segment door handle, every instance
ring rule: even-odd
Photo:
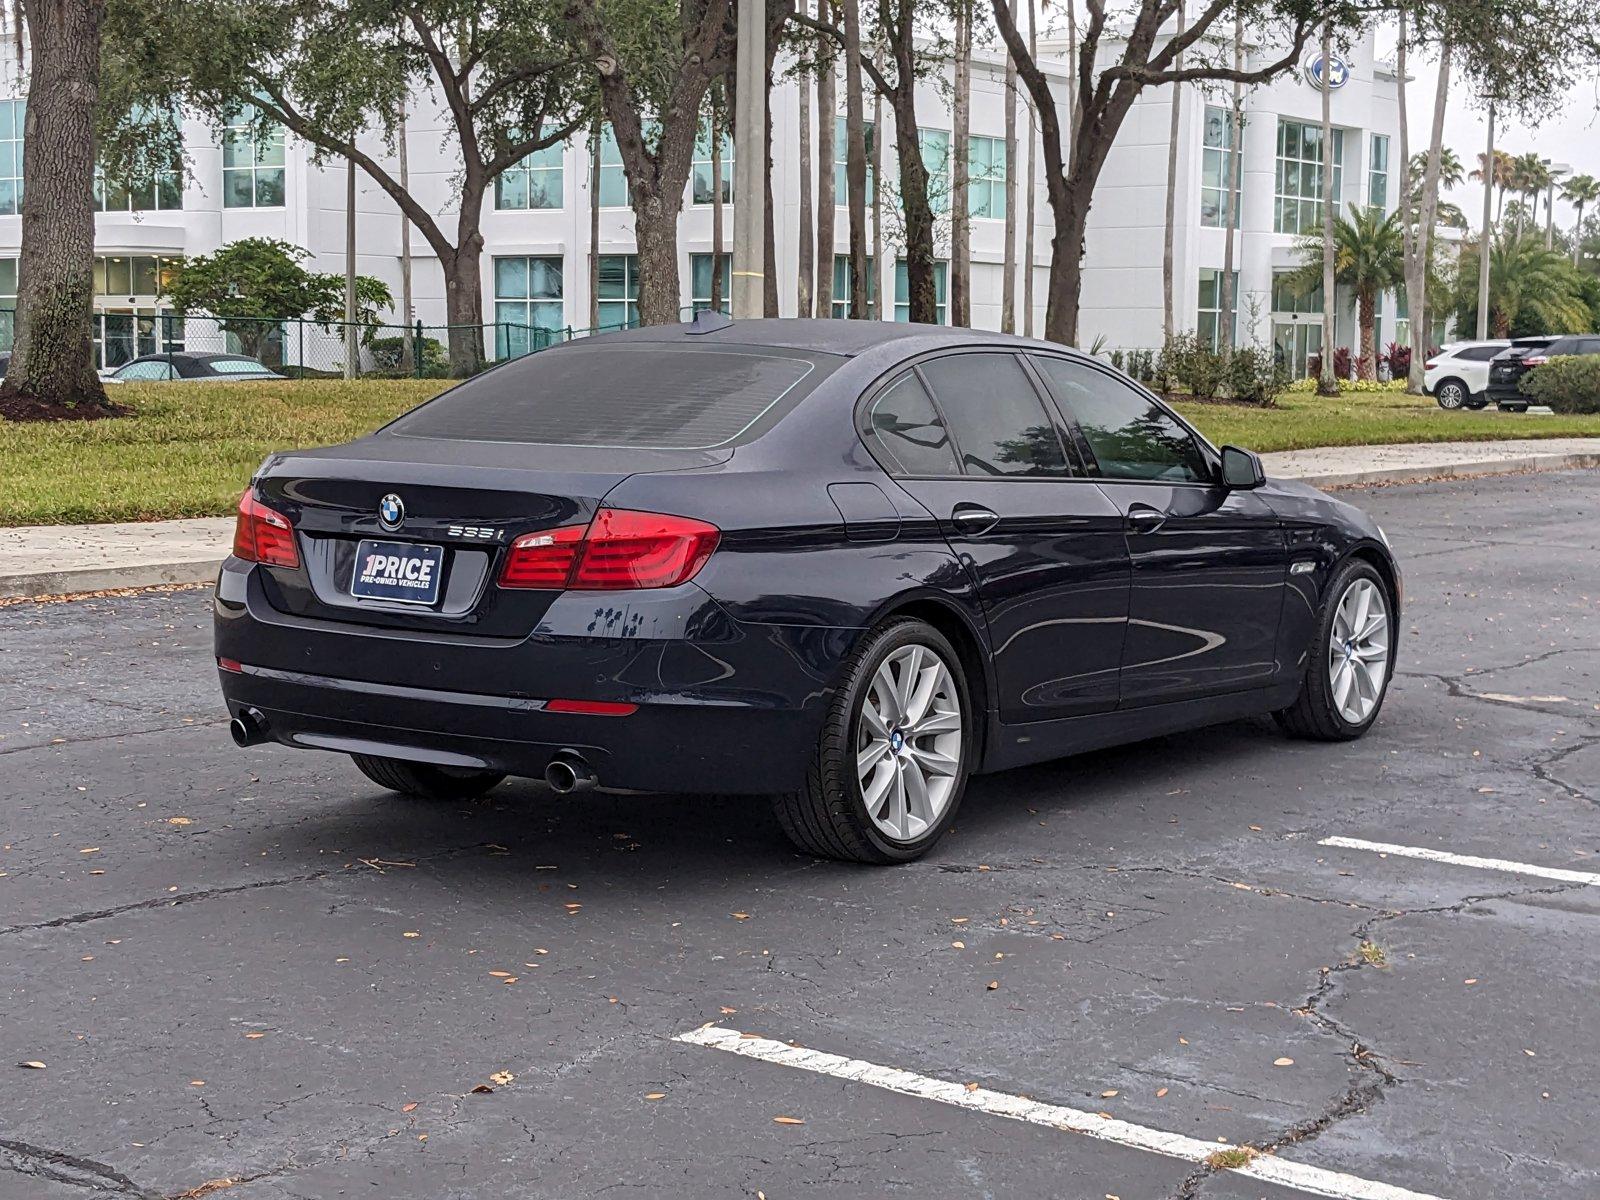
[[[1133,504],[1125,517],[1130,529],[1137,532],[1155,532],[1168,518],[1168,514],[1147,505]]]
[[[950,519],[953,525],[964,534],[975,535],[981,534],[993,528],[1000,520],[1000,515],[987,508],[977,504],[964,503],[958,505],[953,509]]]

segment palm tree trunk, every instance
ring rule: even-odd
[[[1370,381],[1376,379],[1376,345],[1375,322],[1376,296],[1369,286],[1360,291],[1357,301],[1360,332],[1360,353],[1358,357],[1358,374],[1361,379]]]
[[[102,0],[25,0],[20,15],[32,40],[32,66],[28,87],[22,169],[28,185],[23,196],[15,345],[0,395],[43,406],[106,410],[108,401],[95,369],[92,340],[94,231],[95,114],[100,84]]]
[[[1440,47],[1440,66],[1435,97],[1427,161],[1424,170],[1421,208],[1405,261],[1405,283],[1408,305],[1409,339],[1411,354],[1407,383],[1407,391],[1419,395],[1423,392],[1426,359],[1431,339],[1429,325],[1427,283],[1433,233],[1439,197],[1444,125],[1449,89],[1452,48],[1446,40]]]
[[[798,116],[799,165],[797,316],[803,319],[812,317],[815,241],[812,180],[811,108],[813,99],[810,80],[807,73],[802,72],[797,80],[799,105]],[[803,16],[809,13],[809,0],[800,0],[799,10]]]
[[[881,92],[875,89],[870,157],[870,191],[872,240],[870,254],[869,319],[883,320],[884,237],[883,232],[882,177],[883,105]],[[883,68],[883,47],[880,39],[874,53],[874,63],[881,76]]]
[[[970,328],[971,320],[970,283],[971,230],[969,204],[971,69],[973,11],[971,0],[957,0],[954,57],[954,83],[952,143],[951,254],[949,293],[951,325]]]
[[[721,150],[722,131],[720,97],[713,91],[710,118],[710,141],[712,188],[712,249],[711,253],[710,306],[714,312],[722,309],[722,272],[724,225],[723,172]]]
[[[599,284],[601,145],[603,134],[602,120],[598,112],[592,122],[589,138],[590,155],[588,287],[589,311],[588,322],[591,332],[599,328]]]
[[[859,0],[843,0],[846,91],[847,185],[850,280],[849,315],[852,319],[867,319],[869,300],[868,281],[866,213],[867,201],[867,164],[864,121],[864,99],[862,81]]]
[[[1236,79],[1233,84],[1229,132],[1229,149],[1225,158],[1226,174],[1224,181],[1224,260],[1219,289],[1219,321],[1218,338],[1221,343],[1224,362],[1232,358],[1235,298],[1234,273],[1239,177],[1242,164],[1242,85]],[[1234,30],[1234,70],[1243,71],[1243,17],[1236,15]]]
[[[1026,204],[1023,259],[1023,336],[1032,337],[1034,332],[1034,308],[1035,278],[1038,134],[1037,119],[1031,95],[1024,98],[1027,107],[1029,136],[1027,158]],[[1037,17],[1035,9],[1036,0],[1028,0],[1030,54],[1037,61]]]
[[[1572,264],[1575,268],[1579,265],[1580,249],[1582,239],[1583,217],[1585,202],[1581,199],[1576,202],[1576,223],[1574,227],[1572,249]]]
[[[814,291],[817,318],[832,317],[837,212],[836,153],[837,108],[835,60],[832,38],[819,34],[817,92],[817,184],[818,194],[815,275],[816,283]],[[831,21],[830,0],[818,0],[818,17],[825,23]]]
[[[1163,268],[1163,344],[1170,344],[1175,332],[1174,298],[1176,195],[1183,84],[1174,82],[1171,99],[1169,142],[1167,166],[1162,264]],[[1181,36],[1184,26],[1184,9],[1180,0],[1176,13],[1176,35]],[[1174,69],[1182,70],[1182,54],[1174,59]]]
[[[1330,70],[1331,48],[1331,24],[1325,22],[1322,29],[1321,48],[1321,186],[1323,197],[1323,240],[1322,245],[1323,273],[1323,306],[1321,366],[1318,393],[1324,396],[1336,396],[1340,393],[1333,362],[1336,299],[1334,226],[1335,200],[1333,192],[1333,172],[1334,160],[1332,139]]]
[[[1015,333],[1016,267],[1016,244],[1017,222],[1016,206],[1017,126],[1017,73],[1015,61],[1008,51],[1006,58],[1004,90],[1005,94],[1005,202],[1001,332]],[[1017,11],[1016,0],[1009,0],[1009,9],[1014,23]]]

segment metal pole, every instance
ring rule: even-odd
[[[344,378],[350,380],[356,377],[358,370],[358,346],[355,334],[356,310],[356,217],[355,213],[356,195],[356,163],[350,158],[347,162],[347,179],[346,198],[347,204],[345,286],[345,326],[344,331],[345,353]]]
[[[1485,340],[1488,335],[1488,315],[1489,305],[1492,205],[1492,194],[1495,171],[1494,137],[1495,133],[1495,105],[1491,101],[1488,111],[1488,130],[1483,174],[1484,180],[1483,215],[1480,248],[1476,334],[1477,340]]]
[[[741,0],[738,11],[736,69],[736,92],[732,288],[732,315],[737,319],[759,318],[764,313],[765,265],[764,195],[766,106],[765,76],[766,0]]]
[[[401,229],[401,327],[406,328],[413,321],[413,295],[411,235],[411,221],[403,209],[400,213]],[[405,99],[400,102],[397,146],[400,189],[409,193],[408,140]],[[406,362],[404,358],[413,357],[413,349],[420,354],[420,336],[415,348],[406,348],[406,339],[402,336],[401,343],[403,348],[402,369],[415,368],[420,377],[421,371],[420,357],[413,363]]]
[[[414,324],[414,336],[412,357],[414,362],[414,370],[417,378],[421,378],[424,373],[424,361],[423,346],[424,336],[422,323],[419,318]]]

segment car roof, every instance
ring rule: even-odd
[[[736,319],[718,327],[714,322],[659,325],[585,338],[569,345],[603,345],[623,341],[714,345],[740,344],[855,357],[890,343],[905,343],[909,354],[948,345],[990,345],[1062,350],[1057,344],[982,330],[929,324],[841,319]]]

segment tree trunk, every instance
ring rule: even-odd
[[[1163,343],[1170,343],[1175,333],[1174,299],[1176,195],[1183,84],[1174,82],[1172,89],[1165,203],[1162,265],[1163,269]],[[1183,31],[1184,11],[1181,2],[1176,9],[1176,27],[1179,35]],[[1182,68],[1181,54],[1175,61],[1175,67]]]
[[[1408,305],[1409,342],[1411,353],[1406,389],[1413,394],[1423,394],[1425,362],[1429,349],[1430,335],[1428,315],[1427,278],[1440,184],[1440,167],[1443,149],[1443,135],[1451,65],[1451,45],[1445,41],[1440,49],[1440,67],[1417,225],[1405,264],[1405,283]]]
[[[15,346],[0,396],[21,402],[104,411],[109,406],[96,372],[92,342],[94,230],[93,184],[96,164],[95,116],[100,75],[102,0],[25,0],[23,11],[33,48],[25,122],[23,174],[28,183],[23,197]]]
[[[449,367],[452,377],[463,378],[477,372],[484,358],[481,259],[483,240],[480,234],[475,234],[446,260],[440,260],[445,276]]]
[[[766,34],[764,85],[767,99],[764,105],[763,158],[763,315],[768,318],[780,317],[779,276],[776,243],[773,155],[774,106],[772,102],[775,58],[781,45],[785,19],[773,20],[777,4],[768,2],[767,9],[769,19]]]
[[[1584,200],[1580,199],[1575,202],[1576,212],[1576,222],[1574,228],[1571,254],[1572,264],[1576,268],[1579,263],[1582,239],[1583,219],[1584,209],[1586,205]]]
[[[907,83],[897,89],[894,98],[895,132],[905,226],[909,318],[912,322],[933,323],[938,321],[935,269],[934,219],[928,192],[928,174],[921,153],[918,124],[914,108],[914,84]]]
[[[1412,192],[1409,126],[1407,113],[1408,9],[1403,5],[1399,8],[1396,62],[1399,152],[1401,167],[1401,228],[1403,259],[1402,287],[1407,299],[1408,323],[1408,345],[1414,342],[1410,329],[1421,316],[1411,308],[1413,271],[1417,261],[1418,233],[1412,222]],[[1420,377],[1417,351],[1412,345],[1406,386],[1409,394],[1420,394],[1416,381]]]
[[[864,98],[862,84],[859,0],[843,0],[845,69],[846,81],[847,187],[850,272],[849,316],[853,319],[866,319],[868,311],[868,285],[866,211],[866,181],[867,167],[864,122]]]
[[[590,166],[589,189],[589,243],[588,268],[589,325],[591,332],[600,326],[599,289],[601,149],[603,126],[600,116],[596,114],[589,133]]]
[[[797,251],[798,263],[797,286],[797,316],[803,319],[812,317],[815,261],[815,238],[812,181],[811,109],[813,100],[811,82],[807,73],[802,72],[798,79],[799,198]],[[808,16],[810,8],[809,0],[800,0],[800,13]]]
[[[972,25],[973,21],[972,0],[957,0],[954,54],[954,91],[953,106],[951,211],[951,262],[949,270],[950,321],[953,326],[971,327],[970,219],[969,206]]]
[[[1221,344],[1224,361],[1230,361],[1234,344],[1235,311],[1236,303],[1234,279],[1238,191],[1241,184],[1243,119],[1242,114],[1242,85],[1236,78],[1232,88],[1228,151],[1225,157],[1224,200],[1223,216],[1225,231],[1222,276],[1219,282],[1219,317],[1218,338]],[[1243,71],[1243,17],[1235,15],[1233,60],[1235,72]]]
[[[1360,352],[1358,358],[1358,377],[1363,380],[1376,380],[1376,357],[1377,351],[1375,326],[1376,294],[1369,286],[1361,289],[1357,298],[1360,344]]]
[[[1336,299],[1335,268],[1333,171],[1334,163],[1331,115],[1331,72],[1328,65],[1331,58],[1331,23],[1323,23],[1321,43],[1321,155],[1323,292],[1322,349],[1318,395],[1336,396],[1340,393],[1333,362]]]
[[[413,268],[411,246],[411,222],[406,212],[400,211],[401,329],[400,369],[408,375],[413,373],[418,365],[415,356],[422,348],[414,343]],[[403,99],[400,104],[396,142],[400,187],[409,190],[409,182],[406,107]]]
[[[1030,97],[1027,104],[1029,139],[1026,206],[1023,259],[1023,336],[1032,337],[1034,332],[1034,304],[1035,282],[1038,132],[1035,108]],[[1037,59],[1037,17],[1034,0],[1028,0],[1029,14],[1029,54]]]
[[[883,113],[882,92],[875,90],[873,104],[872,140],[869,161],[871,224],[871,241],[868,294],[869,320],[883,320],[885,261],[884,253],[882,153]],[[874,50],[874,64],[881,78],[883,70],[883,52],[881,41]]]
[[[815,305],[817,318],[832,318],[834,267],[836,252],[836,226],[837,204],[835,143],[837,123],[837,108],[835,58],[832,39],[820,34],[818,54],[817,109],[817,187],[818,191]],[[818,0],[818,17],[825,23],[831,20],[829,0]]]
[[[1004,136],[1005,144],[1005,202],[1001,332],[1015,333],[1016,261],[1016,243],[1017,221],[1016,206],[1017,110],[1017,72],[1015,59],[1007,52],[1004,82],[1005,102]],[[1014,22],[1017,9],[1016,0],[1008,0],[1010,13]]]
[[[636,193],[634,205],[639,283],[639,320],[642,325],[672,324],[678,321],[681,295],[677,256],[677,228],[682,192],[675,194],[675,203],[666,202],[660,196],[642,197]]]

